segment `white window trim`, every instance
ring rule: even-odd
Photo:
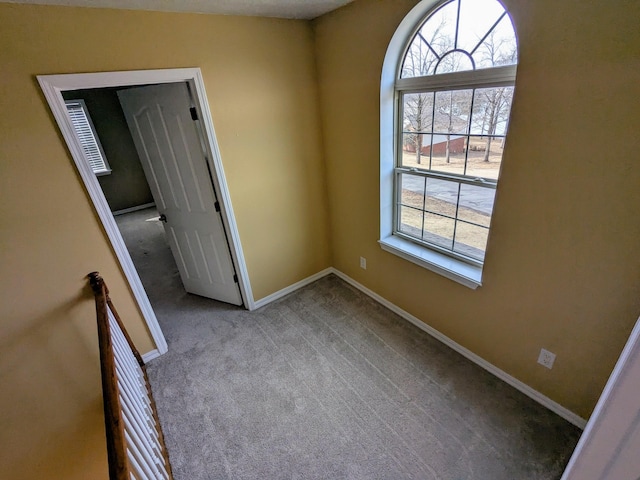
[[[482,273],[482,267],[470,264],[463,261],[409,241],[398,236],[389,234],[378,242],[383,250],[396,255],[402,258],[472,289],[475,289],[481,285]]]
[[[483,265],[473,265],[453,257],[394,235],[394,210],[395,156],[397,137],[395,119],[398,113],[396,90],[410,90],[424,86],[424,78],[397,79],[406,45],[425,18],[443,0],[423,0],[410,11],[400,24],[390,42],[383,63],[381,78],[380,115],[380,236],[379,243],[382,249],[429,270],[472,289],[482,286]],[[430,88],[445,89],[488,82],[498,87],[501,82],[514,82],[516,65],[489,69],[438,75],[430,77]]]
[[[96,176],[109,175],[112,171],[110,167],[99,138],[92,120],[91,116],[84,100],[82,99],[69,99],[64,101],[66,106],[75,104],[79,104],[84,114],[87,124],[93,135],[93,142],[101,157],[103,168],[98,170],[92,167],[92,169]],[[84,141],[80,137],[79,140],[84,150]],[[72,122],[75,131],[75,125],[73,121]]]
[[[440,74],[423,77],[415,77],[399,79],[394,82],[395,90],[412,92],[413,91],[426,89],[430,92],[437,91],[482,87],[488,86],[493,87],[508,86],[513,85],[517,69],[517,65],[510,65],[469,71]]]

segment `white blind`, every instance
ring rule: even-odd
[[[74,100],[65,102],[69,114],[73,125],[83,148],[85,155],[91,166],[94,173],[109,173],[110,169],[107,163],[87,112],[86,106],[82,100]]]

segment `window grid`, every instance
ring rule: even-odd
[[[467,184],[477,187],[496,189],[497,179],[469,175],[469,159],[472,138],[486,139],[491,136],[492,141],[506,138],[506,125],[504,133],[489,133],[484,131],[484,127],[478,132],[473,132],[473,123],[476,113],[474,109],[478,92],[483,89],[500,88],[513,88],[514,80],[510,82],[486,80],[473,84],[460,85],[448,90],[439,89],[429,90],[430,76],[415,80],[423,80],[424,88],[404,90],[397,93],[398,105],[398,139],[396,153],[395,181],[396,189],[395,213],[396,221],[393,233],[411,241],[420,244],[475,265],[482,265],[486,243],[480,248],[468,245],[458,239],[459,225],[468,225],[485,231],[484,239],[488,236],[489,226],[484,225],[459,218],[461,205],[460,196],[462,185]],[[436,129],[436,92],[452,92],[461,90],[469,90],[471,99],[468,111],[468,116],[464,129],[456,133]],[[438,135],[442,137],[455,136],[464,140],[464,162],[461,174],[441,171],[434,164],[434,140]],[[451,216],[427,208],[427,183],[429,178],[456,183],[455,215]],[[431,104],[431,129],[407,130],[405,122],[405,97],[414,94],[431,94],[433,100]],[[428,145],[421,145],[422,148],[429,146],[428,167],[422,164],[409,168],[402,164],[406,135],[430,135]],[[402,201],[403,191],[401,178],[403,174],[423,177],[425,178],[422,196],[423,209],[419,209]],[[426,228],[426,215],[433,215],[453,221],[453,230],[451,238],[447,238],[449,248],[426,239],[435,235]],[[419,237],[403,228],[401,209],[409,209],[421,212],[422,220],[419,229]],[[451,110],[448,115],[454,115]]]
[[[456,214],[453,216],[427,209],[425,206],[421,209],[411,205],[400,203],[400,206],[414,210],[419,212],[432,214],[459,222],[474,226],[481,228],[488,229],[488,227],[479,223],[472,222],[467,220],[459,219],[457,216],[457,208],[456,210]],[[427,202],[425,201],[423,204]]]
[[[453,180],[456,184],[456,194],[455,211],[453,215],[449,215],[445,213],[436,211],[432,208],[428,208],[427,204],[427,200],[430,196],[427,190],[427,178],[437,178],[426,174],[422,195],[422,208],[402,202],[401,194],[397,196],[396,205],[396,211],[405,210],[411,210],[420,213],[422,218],[419,237],[411,234],[403,226],[401,213],[396,215],[397,220],[396,224],[395,233],[400,235],[412,241],[416,241],[429,247],[433,247],[447,254],[462,258],[469,263],[480,264],[484,258],[484,254],[479,252],[475,252],[474,248],[478,249],[472,245],[467,245],[466,253],[456,250],[456,243],[458,240],[458,228],[459,224],[469,225],[473,227],[489,232],[489,226],[468,220],[460,218],[461,198],[461,188],[464,183]],[[425,228],[425,220],[427,214],[435,216],[453,221],[453,231],[451,237],[451,248],[448,249],[438,244],[425,239],[428,236],[439,236]],[[398,174],[396,183],[398,192],[402,192],[402,185],[401,178]],[[473,183],[470,185],[479,186],[486,188],[495,188],[495,186],[486,186]],[[407,174],[407,172],[399,172],[399,174]],[[470,255],[469,251],[475,253]]]
[[[497,4],[501,10],[501,14],[494,16],[495,20],[490,26],[479,31],[474,29],[475,42],[471,44],[473,48],[464,49],[459,46],[460,34],[460,24],[461,0],[449,0],[434,9],[420,25],[411,37],[405,54],[400,66],[400,71],[397,78],[403,79],[431,75],[438,73],[438,67],[444,58],[453,53],[461,53],[466,55],[471,62],[472,70],[478,68],[491,68],[501,65],[515,65],[517,61],[515,48],[511,55],[506,55],[501,46],[493,41],[506,17],[505,25],[509,22],[513,44],[516,44],[515,35],[508,13],[500,3],[485,1],[484,4]],[[446,17],[445,11],[454,3],[456,7],[453,36],[443,35],[438,36],[441,25],[433,33],[433,38],[429,41],[424,35],[423,30],[432,18],[442,16]],[[485,59],[481,59],[481,65],[478,67],[474,55],[487,41],[491,42],[489,55],[490,65],[486,66]],[[454,40],[439,54],[432,44],[437,45],[437,41],[443,42],[443,38],[445,42]],[[422,46],[427,46],[427,50],[436,58],[429,60],[429,54],[423,56]],[[416,74],[416,55],[420,65]],[[411,68],[407,67],[407,60],[411,62]],[[482,31],[482,36],[477,35]],[[493,58],[496,54],[498,58]]]

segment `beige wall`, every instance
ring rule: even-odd
[[[15,479],[99,479],[107,476],[94,307],[84,277],[91,270],[100,270],[111,287],[113,298],[143,353],[154,347],[35,79],[35,75],[43,74],[199,66],[202,70],[256,300],[329,266],[329,253],[312,30],[307,22],[264,19],[0,4],[0,269],[0,477]]]
[[[504,0],[514,20],[521,50],[511,124],[481,287],[475,292],[381,250],[376,242],[379,235],[379,93],[381,68],[387,45],[402,18],[418,2],[411,0],[360,0],[314,21],[327,172],[334,266],[500,368],[583,417],[589,416],[640,310],[640,190],[639,139],[640,57],[639,2],[607,2],[576,0]],[[535,364],[541,346],[558,354],[553,371]],[[368,259],[366,272],[357,266],[360,255]]]
[[[0,386],[0,473],[8,478],[107,478],[93,305],[83,276],[93,268],[101,271],[142,352],[154,347],[34,78],[38,74],[201,66],[255,298],[259,299],[332,264],[504,370],[581,415],[588,416],[640,310],[638,239],[640,235],[640,169],[637,164],[640,84],[638,2],[505,0],[513,15],[520,42],[521,57],[511,127],[487,257],[483,287],[472,291],[382,251],[378,246],[379,82],[383,57],[392,33],[416,0],[360,0],[314,22],[316,41],[309,23],[282,20],[0,4]],[[534,364],[541,345],[559,355],[551,372]],[[368,258],[367,271],[357,268],[360,255]],[[73,30],[83,41],[65,33]]]

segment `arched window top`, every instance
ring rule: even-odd
[[[517,42],[515,32],[510,17],[500,2],[496,0],[450,0],[432,12],[420,26],[411,40],[405,53],[400,71],[400,78],[420,77],[438,74],[465,71],[517,64]]]

